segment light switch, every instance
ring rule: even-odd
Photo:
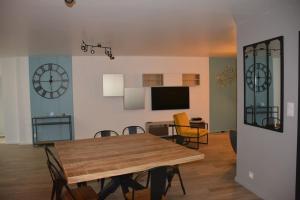
[[[287,105],[287,116],[290,117],[294,117],[294,103],[292,102],[288,102]]]

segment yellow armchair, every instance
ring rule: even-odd
[[[190,123],[187,113],[183,112],[182,113],[178,113],[173,115],[174,123],[176,130],[178,136],[183,138],[184,142],[187,143],[197,143],[197,149],[199,149],[199,144],[208,144],[208,135],[207,124],[206,124],[205,128],[196,127],[192,127],[191,128]],[[204,137],[202,136],[206,136],[206,142],[202,143],[200,141],[200,137]]]

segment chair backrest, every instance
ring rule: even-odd
[[[47,157],[47,161],[53,163],[62,171],[63,171],[63,169],[60,163],[54,154],[46,144],[45,148],[45,152]]]
[[[53,182],[54,189],[55,191],[56,199],[61,199],[62,194],[64,190],[64,189],[69,193],[71,198],[74,200],[76,200],[76,199],[68,185],[64,175],[63,171],[61,171],[59,167],[58,167],[50,161],[48,160],[47,162],[48,168],[52,178]]]
[[[188,129],[187,125],[188,126],[190,126],[189,118],[186,112],[181,112],[183,113],[178,113],[173,115],[173,117],[175,125],[176,130],[179,135],[181,133]],[[183,127],[181,126],[185,126],[186,127]]]
[[[123,135],[128,134],[132,134],[145,133],[145,131],[143,127],[139,126],[128,126],[124,128],[122,132]]]
[[[102,137],[115,136],[119,136],[119,135],[116,131],[110,130],[100,130],[102,131],[97,131],[99,132],[95,133],[94,138],[98,137]]]

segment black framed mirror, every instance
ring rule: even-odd
[[[249,45],[243,47],[244,61],[244,124],[250,125],[281,132],[283,131],[283,62],[283,36],[274,38]]]

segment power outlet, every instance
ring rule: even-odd
[[[251,171],[249,171],[248,175],[251,180],[255,179],[254,178],[254,173]]]

